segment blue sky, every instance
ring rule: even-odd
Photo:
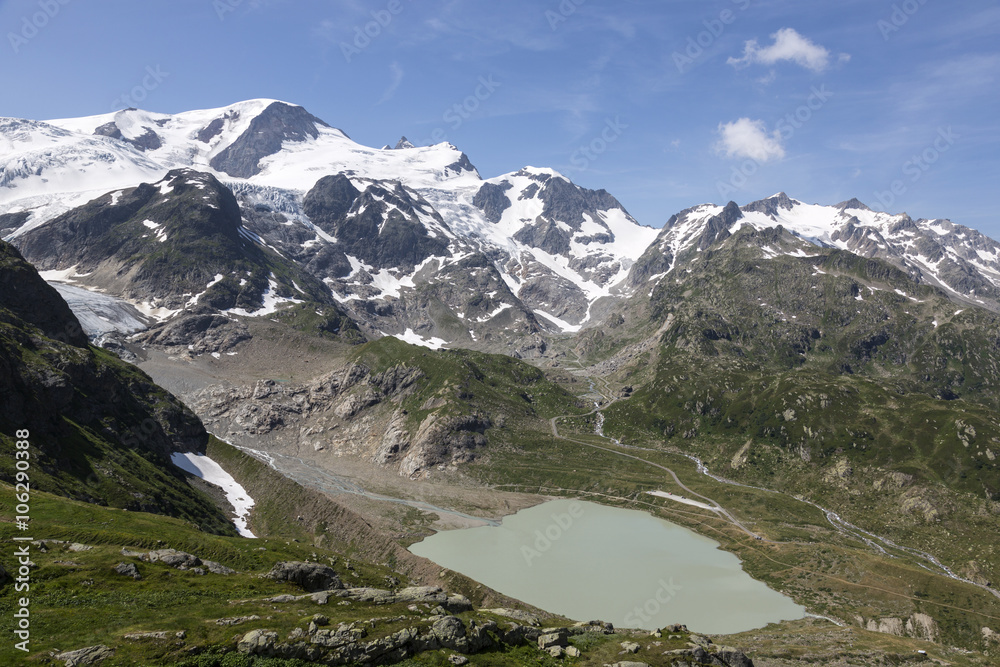
[[[1000,8],[994,0],[812,0],[510,0],[495,3],[455,0],[91,0],[9,0],[0,3],[1,115],[41,119],[104,113],[123,106],[123,95],[140,108],[167,113],[220,106],[255,97],[278,98],[301,105],[365,145],[381,146],[405,135],[418,144],[447,139],[466,152],[485,178],[533,165],[557,168],[582,186],[609,189],[642,223],[659,227],[676,211],[704,202],[749,202],[782,190],[803,201],[832,204],[855,196],[872,206],[918,217],[948,217],[1000,239],[1000,217],[996,212],[1000,135]]]

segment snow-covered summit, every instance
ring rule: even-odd
[[[947,220],[914,220],[907,215],[876,212],[855,198],[834,206],[803,203],[782,192],[768,198],[740,207],[732,202],[726,206],[707,204],[682,211],[670,219],[656,240],[656,253],[665,259],[657,265],[669,274],[687,253],[700,251],[733,234],[746,224],[760,229],[781,227],[816,246],[840,248],[861,256],[884,259],[902,268],[921,281],[940,287],[956,298],[996,308],[1000,299],[1000,244],[976,231]],[[663,274],[651,269],[642,275],[644,279]]]

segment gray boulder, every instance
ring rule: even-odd
[[[344,588],[336,572],[328,566],[316,563],[294,562],[280,562],[274,565],[272,569],[266,576],[277,581],[288,581],[299,586],[308,592],[316,592]]]
[[[55,656],[55,660],[64,661],[66,667],[74,667],[95,664],[114,655],[114,649],[103,645],[99,645],[61,653]]]
[[[135,580],[141,580],[142,578],[135,564],[122,562],[117,565],[114,569],[115,572],[122,575],[131,577]]]
[[[433,623],[430,632],[444,646],[451,648],[455,648],[461,640],[465,638],[466,634],[466,628],[462,621],[456,617],[452,616],[447,616]]]
[[[720,647],[715,655],[725,663],[727,667],[754,667],[753,661],[743,653],[733,648],[725,647]]]
[[[202,564],[212,573],[226,576],[227,575],[234,574],[236,571],[213,561],[205,560]]]
[[[537,642],[538,648],[544,650],[554,647],[565,647],[567,644],[567,633],[563,631],[561,632],[555,632],[544,634],[538,637]]]
[[[258,655],[273,656],[275,652],[275,648],[278,638],[278,633],[267,630],[259,629],[248,632],[240,639],[237,645],[237,650],[241,653],[252,655]]]
[[[173,549],[162,549],[149,552],[141,559],[152,563],[159,562],[180,569],[188,569],[202,565],[202,561],[197,557],[191,554]]]

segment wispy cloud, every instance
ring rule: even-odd
[[[889,90],[899,107],[908,111],[924,113],[930,107],[954,108],[955,104],[967,104],[976,99],[991,95],[1000,76],[1000,54],[968,54],[941,62],[931,64],[918,69],[913,80],[895,83]]]
[[[405,76],[405,72],[398,62],[392,62],[390,66],[391,80],[390,84],[382,95],[377,104],[380,105],[392,99],[402,82]]]
[[[715,148],[717,152],[732,158],[749,158],[761,163],[783,159],[786,154],[781,142],[781,133],[777,130],[771,134],[767,132],[765,124],[762,120],[753,120],[744,117],[733,122],[720,124],[718,128],[720,139]]]
[[[782,61],[790,61],[819,74],[829,67],[832,55],[829,50],[811,41],[791,28],[784,28],[771,35],[775,43],[761,48],[756,39],[745,42],[743,57],[738,58],[730,57],[726,63],[740,69],[756,64],[760,64],[770,66]],[[851,58],[848,54],[841,54],[838,59],[844,63]]]

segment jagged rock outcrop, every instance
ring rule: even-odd
[[[379,270],[388,269],[409,273],[420,263],[432,256],[447,256],[450,239],[453,235],[439,213],[416,192],[398,183],[373,183],[362,191],[358,190],[343,173],[320,179],[306,195],[303,204],[303,209],[313,223],[329,235],[337,239],[339,250]]]
[[[927,641],[936,642],[940,632],[936,621],[928,615],[918,612],[905,619],[897,617],[887,617],[866,619],[860,616],[855,617],[856,624],[868,631],[926,640]]]
[[[418,426],[399,404],[419,387],[424,375],[419,368],[397,365],[375,374],[362,365],[348,364],[305,385],[292,385],[262,380],[252,387],[213,387],[198,393],[192,401],[206,421],[214,427],[234,430],[260,438],[262,443],[272,446],[291,434],[307,451],[356,454],[380,464],[397,467],[401,475],[413,477],[439,466],[452,466],[473,461],[477,450],[487,444],[486,431],[493,426],[492,418],[484,414],[449,415],[447,407],[453,403],[446,397],[430,398],[422,409],[431,411]]]
[[[482,415],[469,415],[453,417],[442,416],[436,412],[429,415],[421,424],[415,436],[409,452],[403,459],[400,466],[400,474],[412,477],[430,468],[440,465],[456,465],[474,460],[476,449],[488,443],[484,432],[493,425],[489,417]]]

